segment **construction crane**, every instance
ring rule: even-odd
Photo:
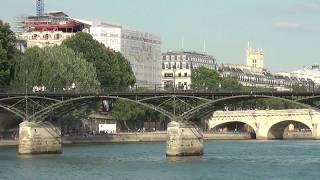
[[[44,14],[45,0],[36,0],[36,15],[39,17],[43,16]]]

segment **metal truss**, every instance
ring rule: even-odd
[[[188,95],[175,95],[177,94],[158,96],[143,96],[143,94],[138,96],[121,96],[121,93],[117,96],[109,95],[75,95],[69,96],[65,94],[59,95],[52,97],[48,97],[42,94],[36,95],[29,96],[11,96],[0,98],[0,108],[4,109],[25,120],[34,121],[45,121],[52,113],[59,114],[64,114],[72,111],[82,106],[105,100],[113,101],[117,100],[121,100],[133,103],[157,111],[171,120],[183,121],[187,121],[195,117],[204,117],[216,110],[217,108],[222,106],[226,103],[238,102],[244,100],[267,98],[270,98],[280,100],[318,111],[319,111],[319,104],[310,104],[311,101],[320,99],[320,96],[316,96],[295,100],[288,96],[280,97],[265,95],[241,95],[220,97],[219,99],[215,99],[209,96],[205,97],[200,97],[196,94]]]

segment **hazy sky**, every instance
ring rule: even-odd
[[[190,50],[203,51],[203,45],[205,40],[207,53],[216,57],[218,63],[245,63],[245,50],[248,40],[253,47],[265,49],[265,66],[273,72],[293,70],[314,64],[320,64],[320,0],[46,0],[46,10],[62,10],[72,17],[93,20],[100,20],[123,25],[126,27],[159,35],[162,40],[162,51],[181,49],[182,39],[184,39],[184,48]],[[0,19],[10,22],[14,22],[14,17],[23,14],[35,14],[35,0],[0,0]]]

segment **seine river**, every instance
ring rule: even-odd
[[[45,155],[23,156],[17,155],[16,149],[0,149],[0,179],[12,179],[17,180],[22,179],[31,180],[35,179],[39,180],[64,179],[95,179],[144,180],[157,179],[161,180],[180,179],[184,180],[195,179],[225,179],[229,180],[236,179],[252,180],[271,179],[320,179],[320,141],[253,141],[213,141],[205,143],[205,155],[201,157],[177,158],[170,159],[165,157],[165,143],[147,144],[94,144],[86,145],[64,146],[62,155]]]

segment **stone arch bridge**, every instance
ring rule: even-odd
[[[246,124],[252,128],[256,135],[256,139],[282,139],[285,128],[290,124],[294,122],[298,122],[303,124],[311,130],[313,139],[320,139],[320,112],[310,109],[288,109],[286,110],[260,110],[238,111],[218,111],[214,112],[212,117],[209,121],[209,128],[214,128],[226,124],[236,122],[240,122]]]

